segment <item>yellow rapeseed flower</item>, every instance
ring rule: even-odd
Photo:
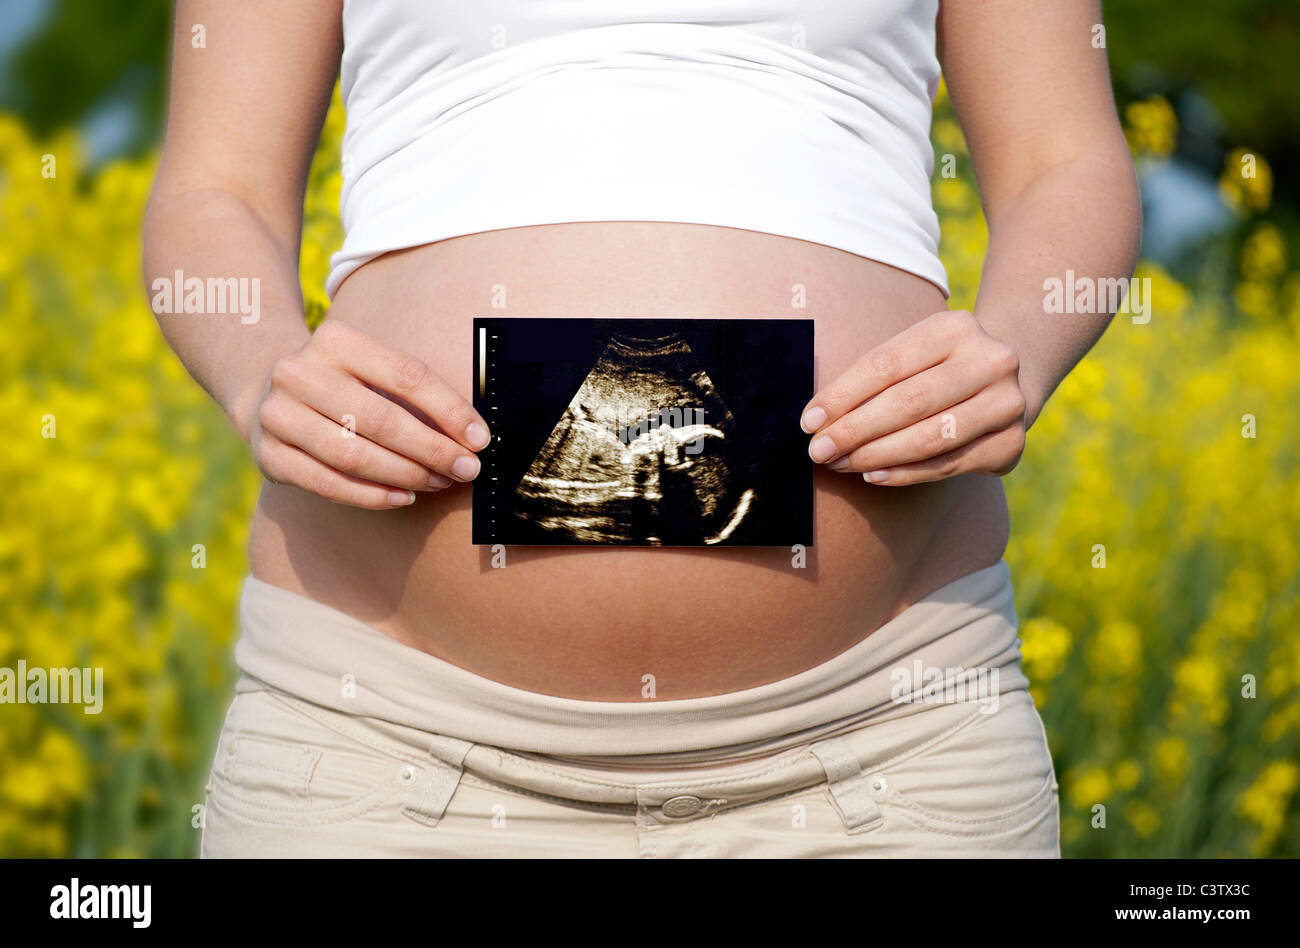
[[[1178,126],[1177,116],[1165,96],[1155,95],[1143,100],[1129,104],[1125,111],[1126,124],[1125,133],[1132,148],[1137,152],[1162,157],[1169,155],[1175,148]]]
[[[1083,771],[1071,780],[1067,780],[1069,799],[1076,809],[1086,811],[1096,804],[1111,805],[1112,784],[1104,768],[1093,766]]]
[[[1287,250],[1285,238],[1280,228],[1272,223],[1262,223],[1244,240],[1241,251],[1241,274],[1249,280],[1267,280],[1277,277],[1285,271],[1287,264]]]
[[[1127,820],[1139,837],[1144,839],[1152,837],[1160,826],[1160,815],[1157,809],[1145,801],[1134,800],[1127,802],[1124,806],[1124,815]]]
[[[1270,762],[1261,772],[1253,784],[1237,798],[1237,810],[1260,828],[1254,844],[1256,855],[1265,855],[1282,830],[1287,818],[1290,801],[1300,780],[1300,765],[1291,759]]]
[[[1154,749],[1154,761],[1157,773],[1164,782],[1175,784],[1182,780],[1186,772],[1188,763],[1188,747],[1185,739],[1175,736],[1169,736],[1159,740]]]
[[[1141,634],[1135,623],[1124,619],[1115,619],[1104,623],[1089,646],[1089,666],[1102,674],[1118,676],[1129,676],[1139,669],[1142,649]]]
[[[1048,617],[1034,617],[1023,623],[1020,630],[1022,663],[1027,676],[1033,681],[1045,683],[1049,682],[1061,672],[1072,648],[1073,638],[1069,630],[1058,622]]]

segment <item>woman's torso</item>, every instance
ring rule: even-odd
[[[818,467],[814,476],[815,544],[802,556],[783,548],[508,548],[503,569],[488,548],[471,545],[471,487],[459,484],[398,511],[374,512],[340,506],[289,487],[266,485],[252,524],[251,551],[253,575],[344,611],[402,642],[486,677],[528,690],[592,700],[640,701],[649,675],[658,700],[736,691],[796,674],[844,650],[922,596],[1001,557],[1009,526],[998,479],[970,475],[914,488],[886,488]],[[423,360],[469,398],[472,378],[472,318],[476,315],[519,316],[812,317],[815,322],[815,386],[832,381],[870,348],[947,305],[939,289],[915,275],[821,244],[726,227],[652,222],[594,222],[524,227],[467,235],[385,255],[356,270],[339,288],[329,315]]]

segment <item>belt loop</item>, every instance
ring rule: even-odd
[[[429,770],[422,789],[415,801],[402,807],[401,812],[406,816],[427,826],[435,827],[445,813],[447,807],[459,784],[463,771],[463,761],[468,752],[474,745],[470,742],[435,734],[429,748]]]
[[[874,829],[883,824],[883,817],[871,794],[867,777],[863,774],[859,763],[847,744],[838,737],[811,745],[810,751],[818,760],[827,774],[828,788],[834,806],[845,825],[849,834],[858,834]]]

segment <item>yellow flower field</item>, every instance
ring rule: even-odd
[[[1202,293],[1144,262],[1137,276],[1151,279],[1153,314],[1145,325],[1123,316],[1057,393],[1031,434],[1025,460],[1007,480],[1014,524],[1010,550],[1027,670],[1048,729],[1060,783],[1066,855],[1300,856],[1300,370],[1300,285],[1280,230],[1261,223],[1246,241],[1231,294]],[[0,666],[103,667],[104,713],[87,716],[76,705],[0,704],[0,855],[181,856],[197,850],[196,813],[214,740],[233,679],[234,602],[246,567],[245,530],[260,481],[238,437],[167,348],[150,312],[140,276],[140,225],[154,161],[122,161],[85,175],[75,138],[34,142],[19,121],[0,114],[0,635]],[[955,306],[972,305],[987,242],[960,132],[941,94],[934,132],[937,153],[957,155],[958,178],[934,179]],[[324,315],[327,257],[339,245],[337,155],[344,113],[336,98],[311,175],[302,255],[303,289],[312,321]],[[1172,111],[1153,100],[1127,116],[1134,151],[1156,161],[1171,139]],[[1234,180],[1230,162],[1222,191],[1242,215],[1267,207],[1267,182]]]

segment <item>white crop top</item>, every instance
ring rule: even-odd
[[[344,0],[341,90],[348,117],[342,148],[344,246],[332,256],[326,290],[331,298],[348,274],[382,253],[460,235],[527,225],[585,221],[671,221],[736,227],[829,245],[909,271],[948,291],[929,183],[934,161],[929,138],[932,100],[940,74],[934,43],[938,0]]]

